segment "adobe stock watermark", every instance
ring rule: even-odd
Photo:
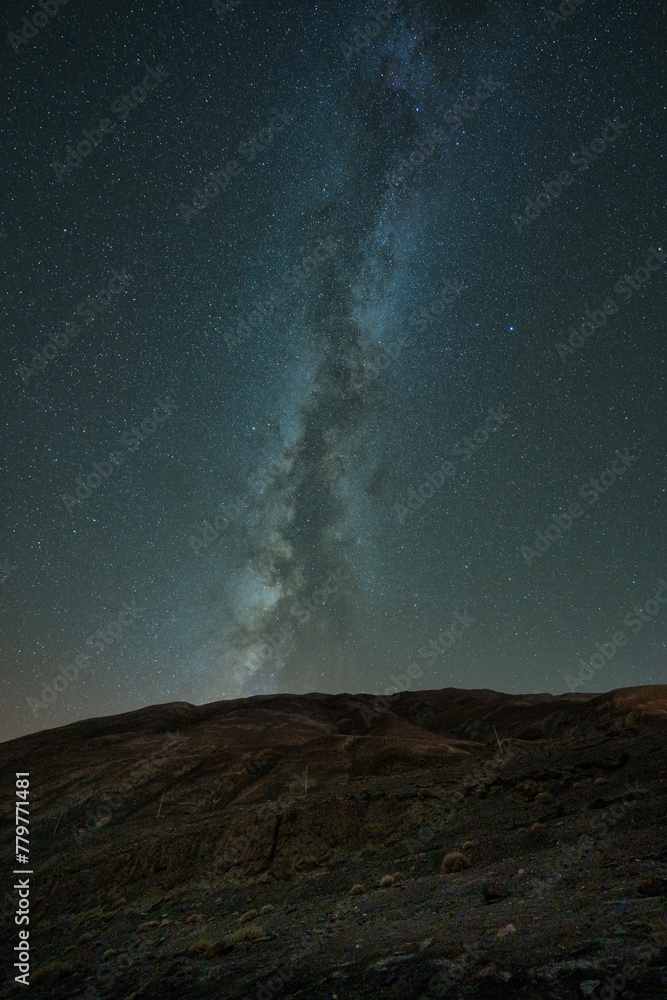
[[[428,475],[419,487],[410,489],[403,504],[394,504],[399,523],[403,525],[410,512],[417,510],[443,486],[446,479],[455,475],[456,467],[453,461],[446,460]],[[452,450],[456,457],[462,457],[462,464],[470,459],[474,453],[487,443],[492,433],[496,433],[510,418],[508,413],[503,413],[504,403],[495,410],[490,407],[485,422],[476,429],[471,436],[465,436],[461,441],[454,444]]]
[[[389,5],[387,10],[371,15],[371,19],[364,26],[365,34],[361,29],[357,30],[352,40],[352,45],[342,42],[338,42],[347,62],[350,63],[353,55],[357,55],[388,26],[394,16],[401,11],[402,0],[397,3],[393,0]]]
[[[378,696],[373,699],[372,707],[354,698],[349,704],[360,714],[368,730],[372,722],[382,714],[388,712],[393,702],[404,692],[410,689],[413,679],[419,679],[423,668],[416,663],[411,663],[406,669],[406,673],[397,677],[392,675],[391,679],[394,683],[386,689],[385,695]]]
[[[117,989],[117,981],[126,976],[134,964],[134,958],[141,963],[143,957],[138,949],[139,945],[133,941],[128,950],[114,954],[107,953],[108,957],[100,956],[99,964],[96,968],[96,983],[87,982],[85,991],[82,995],[82,1000],[106,1000],[110,995],[114,995]]]
[[[524,225],[528,225],[542,214],[560,194],[564,187],[569,187],[577,179],[569,171],[563,170],[558,175],[558,179],[541,183],[544,190],[535,197],[534,202],[526,196],[526,207],[523,214],[512,214],[511,221],[520,233]],[[587,147],[582,142],[579,159],[576,153],[571,154],[569,159],[573,166],[577,166],[579,174],[588,169],[591,163],[597,161],[604,150],[615,141],[622,132],[628,129],[629,125],[620,123],[620,118],[617,116],[612,119],[607,117],[603,120],[614,133],[610,136],[607,129],[601,130],[602,139],[594,138]]]
[[[233,12],[244,0],[213,0],[212,7],[221,19],[227,14]]]
[[[464,978],[469,969],[466,963],[469,958],[477,962],[483,959],[483,954],[475,944],[471,945],[461,942],[463,950],[459,960],[444,960],[448,963],[437,974],[433,975],[426,985],[424,997],[443,998],[450,987]]]
[[[432,156],[438,146],[452,138],[442,127],[436,127],[427,137],[415,143],[416,149],[407,157],[402,154],[395,153],[392,158],[398,164],[385,173],[385,181],[395,189],[420,167]],[[465,98],[442,116],[444,122],[457,128],[464,126],[463,118],[468,118],[472,112],[478,110],[479,106],[499,88],[503,85],[489,77],[478,77],[479,83],[473,94]],[[488,92],[484,93],[484,87],[488,88]]]
[[[68,4],[70,0],[38,0],[38,5],[40,9],[33,14],[30,20],[24,16],[22,20],[22,29],[20,34],[13,32],[8,33],[7,41],[17,54],[21,45],[27,45],[37,36],[39,29],[44,27],[59,13],[60,7]]]
[[[222,870],[227,870],[233,865],[241,863],[249,854],[251,847],[260,840],[261,829],[256,823],[251,829],[250,834],[244,833],[230,837],[223,853],[216,855],[211,864],[211,872],[216,875]],[[288,786],[290,791],[288,795],[281,795],[275,800],[268,800],[253,809],[255,817],[259,821],[273,818],[288,811],[294,803],[296,797],[308,792],[308,767],[302,775],[293,772],[292,780]],[[202,887],[211,890],[214,886],[206,879]]]
[[[71,144],[66,147],[67,156],[64,165],[54,160],[52,168],[61,183],[65,176],[73,173],[76,168],[80,166],[85,158],[91,155],[93,149],[102,143],[104,136],[112,132],[117,123],[108,118],[100,119],[98,128],[94,128],[90,131],[84,130],[83,134],[84,138],[78,142],[75,149]],[[119,117],[121,121],[125,121],[133,109],[145,101],[150,91],[155,90],[158,86],[169,74],[160,70],[154,70],[149,68],[141,83],[133,87],[131,91],[114,100],[111,104],[111,111]]]
[[[589,995],[592,1000],[611,1000],[625,991],[628,982],[638,978],[639,969],[632,959],[626,959],[620,971],[611,975],[605,975],[604,981],[601,986],[598,979],[595,987]],[[648,968],[653,959],[659,957],[664,951],[663,947],[656,945],[649,945],[647,950],[642,955],[644,965]],[[640,996],[633,991],[627,994],[628,1000],[640,1000]]]
[[[0,564],[0,585],[4,585],[12,574],[18,569],[18,566],[12,565],[9,559],[5,558]]]
[[[472,624],[476,623],[477,619],[465,612],[462,614],[457,610],[454,614],[450,627],[442,632],[437,639],[431,640],[423,649],[418,652],[418,656],[428,660],[428,667],[433,666],[438,656],[454,646],[457,641]]]
[[[277,307],[291,291],[302,289],[306,280],[326,260],[335,254],[339,248],[339,242],[328,238],[312,254],[303,258],[301,264],[288,269],[281,277],[281,282],[284,287],[278,287],[265,300],[253,303],[256,309],[238,321],[236,335],[227,332],[223,334],[225,342],[230,351],[251,338],[272,315]]]
[[[363,374],[361,380],[355,373],[351,383],[351,393],[361,392],[374,382],[379,376],[382,370],[386,370],[398,357],[404,347],[414,345],[415,341],[408,339],[402,334],[397,340],[386,343],[378,340],[373,357],[362,360]],[[433,319],[441,317],[446,307],[461,293],[462,287],[446,279],[437,295],[432,299],[427,308],[423,307],[413,311],[407,321],[408,326],[416,329],[416,333],[423,333]]]
[[[606,324],[607,316],[615,314],[620,308],[612,297],[608,296],[603,302],[600,310],[592,311],[586,310],[587,319],[581,321],[579,330],[570,325],[569,346],[560,342],[555,343],[554,348],[563,362],[568,354],[573,354],[585,345],[586,339],[594,335],[597,330]],[[667,255],[659,248],[650,247],[644,267],[638,267],[632,276],[624,275],[614,284],[614,291],[623,298],[626,303],[630,301],[634,293],[650,280],[651,273],[656,271],[667,262]]]
[[[342,590],[343,585],[351,581],[350,575],[339,571],[333,572],[329,569],[320,587],[315,589],[309,597],[298,598],[291,603],[289,614],[295,616],[299,625],[305,625],[310,619],[311,615],[330,601]],[[258,666],[264,666],[271,662],[276,654],[297,630],[296,626],[289,620],[285,620],[282,624],[249,646],[247,652],[252,652],[253,662]],[[221,661],[228,650],[223,649]]]
[[[609,827],[614,825],[626,815],[627,810],[635,808],[641,795],[647,794],[647,789],[642,789],[637,782],[634,786],[626,784],[626,790],[623,794],[623,801],[615,801],[610,803],[609,807],[601,811],[599,818],[590,818],[590,833],[581,833],[576,844],[562,844],[559,856],[552,863],[557,872],[544,878],[532,878],[532,885],[539,899],[546,901],[547,897],[545,890],[552,890],[556,883],[562,880],[563,875],[560,869],[571,870],[573,864],[585,862],[590,851],[596,847],[595,838],[600,840],[609,834]],[[634,800],[628,799],[629,794],[635,796]]]
[[[560,22],[567,20],[574,14],[578,6],[587,1],[585,0],[562,0],[558,9],[560,14],[555,14],[551,11],[543,8],[550,26],[556,31],[556,25]]]
[[[452,304],[456,298],[460,296],[463,286],[446,279],[437,294],[426,307],[421,306],[418,311],[414,309],[406,324],[418,334],[424,333],[431,322],[443,315],[447,306]]]
[[[552,523],[548,525],[544,532],[536,531],[532,547],[521,545],[521,551],[529,567],[536,557],[541,557],[558,539],[562,538],[564,532],[570,529],[574,520],[582,516],[584,511],[579,503],[574,502],[569,505],[567,513],[555,515]],[[637,457],[631,455],[628,448],[624,452],[616,451],[616,457],[608,468],[601,471],[596,478],[592,478],[579,489],[580,496],[585,499],[588,505],[595,503],[631,465],[638,461]]]
[[[595,672],[600,670],[615,656],[617,649],[627,645],[628,638],[623,630],[614,633],[608,641],[602,644],[596,643],[596,652],[591,655],[588,662],[581,658],[579,660],[580,668],[578,681],[572,674],[566,675],[564,679],[570,691],[574,692],[581,687],[594,676]],[[659,596],[667,590],[667,584],[662,578],[657,581],[660,585],[654,597],[646,601],[643,607],[636,606],[625,616],[624,621],[625,627],[638,626],[632,629],[633,634],[637,634],[644,628],[644,624],[652,622],[659,613],[662,605],[667,604],[667,597]]]
[[[350,703],[359,711],[366,727],[370,728],[371,722],[381,714],[389,711],[392,702],[396,700],[402,693],[410,689],[413,680],[419,678],[423,669],[415,661],[407,666],[405,674],[390,677],[393,682],[386,690],[385,695],[375,697],[371,708],[358,700],[354,700]],[[428,665],[433,666],[438,656],[448,649],[452,648],[465,632],[477,620],[464,611],[463,615],[457,610],[454,614],[449,628],[441,632],[437,639],[432,640],[416,654],[421,658],[428,660]]]
[[[208,520],[204,522],[201,539],[192,534],[189,544],[194,554],[199,555],[203,549],[207,549],[211,544],[219,539],[226,531],[230,523],[230,519],[223,513],[219,513],[214,516],[213,524]]]
[[[245,995],[241,1000],[271,1000],[281,992],[285,986],[294,977],[294,970],[288,965],[282,962],[275,967],[271,976],[263,983],[258,986],[253,998],[249,995]]]
[[[282,460],[272,459],[264,470],[255,473],[251,476],[248,482],[249,489],[240,495],[237,502],[243,506],[249,505],[256,496],[262,494],[272,482],[278,480],[287,473],[288,469],[306,449],[305,444],[298,444],[284,456]]]
[[[480,787],[493,781],[502,767],[515,758],[517,752],[511,745],[503,750],[502,745],[498,739],[499,753],[486,760],[469,775],[464,778],[460,784],[463,789],[455,788],[445,794],[448,813],[440,812],[437,818],[434,822],[422,824],[416,834],[408,839],[406,845],[409,851],[415,853],[433,840],[435,836],[444,832],[447,825],[453,818],[456,810],[466,799],[466,791],[470,794]]]
[[[39,371],[43,371],[50,360],[54,359],[68,347],[70,342],[77,338],[82,329],[77,322],[67,322],[63,331],[46,335],[52,343],[47,343],[42,349],[41,353],[32,348],[33,359],[30,367],[22,364],[18,365],[17,372],[24,382]],[[77,304],[76,316],[87,317],[86,322],[90,323],[95,315],[105,310],[111,303],[114,297],[127,287],[134,280],[123,267],[122,271],[113,270],[111,279],[95,296],[91,296]],[[118,288],[113,284],[118,282]]]
[[[209,171],[210,181],[205,180],[201,186],[193,189],[193,197],[191,206],[181,202],[178,211],[188,225],[193,215],[200,213],[223,191],[227,189],[233,178],[243,173],[244,165],[233,159],[228,161],[221,171]],[[238,154],[252,163],[257,157],[258,153],[264,150],[273,142],[274,132],[283,132],[295,117],[284,109],[280,111],[274,108],[274,113],[267,126],[250,136],[237,147]]]
[[[114,812],[119,810],[129,802],[136,791],[144,786],[158,775],[168,761],[168,755],[188,742],[182,737],[169,734],[165,737],[162,746],[128,776],[127,780],[119,783],[117,787],[110,791],[102,791],[95,797],[103,804],[93,811],[96,805],[95,801],[89,802],[85,816],[86,822],[84,827],[77,823],[72,825],[71,833],[78,846],[82,846],[83,842],[93,840],[94,833],[110,822]],[[69,808],[75,808],[80,804],[76,800]]]
[[[208,519],[204,522],[201,537],[191,535],[189,544],[194,554],[198,555],[223,536],[232,522],[223,511],[215,514],[212,521]],[[285,463],[273,458],[265,471],[253,475],[249,485],[260,496],[270,483],[286,473]],[[253,498],[253,493],[246,491],[236,499],[236,503],[243,507],[249,505]],[[298,445],[290,457],[293,462],[305,449],[305,445]]]
[[[92,463],[92,471],[84,479],[80,476],[76,479],[77,486],[73,494],[62,494],[61,499],[69,514],[75,506],[81,506],[92,494],[93,490],[98,489],[126,459],[120,450],[113,450],[106,461]],[[152,414],[141,421],[140,425],[133,425],[129,431],[124,431],[120,437],[120,443],[126,447],[130,453],[136,452],[140,445],[155,433],[158,428],[178,407],[172,402],[158,398]]]
[[[376,342],[373,346],[372,354],[363,358],[361,362],[362,372],[360,376],[356,371],[353,375],[350,384],[349,395],[355,395],[365,390],[376,381],[382,371],[386,371],[392,363],[396,361],[404,347],[413,345],[414,341],[408,340],[402,335],[399,339],[385,343],[381,341]]]
[[[42,682],[41,700],[27,696],[26,701],[35,718],[38,718],[39,712],[53,705],[60,694],[64,693],[77,678],[80,671],[89,666],[89,655],[79,652],[71,666],[61,668],[61,673],[55,676],[50,684]],[[103,652],[123,635],[136,619],[145,613],[143,609],[138,609],[136,599],[129,605],[124,602],[118,615],[102,629],[95,632],[86,638],[85,643],[89,648],[97,647],[97,655]]]

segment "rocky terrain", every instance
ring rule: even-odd
[[[0,744],[0,996],[20,996],[25,986],[14,982],[15,772],[30,772],[30,996],[35,1000],[69,998],[280,1000],[398,1000],[621,997],[648,1000],[667,997],[667,790],[667,685],[592,694],[510,696],[488,690],[404,691],[388,704],[366,695],[275,695],[195,706],[174,704],[76,724]]]

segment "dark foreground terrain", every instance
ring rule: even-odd
[[[667,998],[667,790],[667,686],[622,689],[602,695],[524,696],[454,689],[400,694],[388,710],[372,712],[373,697],[341,695],[268,696],[195,707],[180,703],[73,725],[0,744],[0,993],[4,996],[71,998],[275,1000],[393,1000],[622,997]],[[30,771],[30,987],[14,983],[14,817],[16,771]]]

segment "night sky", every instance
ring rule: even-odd
[[[457,686],[509,692],[592,692],[667,681],[667,559],[665,555],[665,338],[667,250],[664,147],[666,100],[662,5],[588,1],[544,8],[540,4],[468,2],[398,4],[146,3],[35,5],[10,0],[3,10],[0,201],[2,426],[0,739],[174,700],[194,703],[280,692],[384,692]],[[422,672],[401,683],[412,663]]]

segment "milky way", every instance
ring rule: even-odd
[[[203,702],[280,691],[385,691],[413,662],[422,669],[414,686],[560,692],[633,605],[643,608],[667,572],[664,562],[664,398],[665,234],[663,54],[654,30],[659,7],[582,3],[558,18],[528,4],[467,3],[285,8],[244,0],[233,5],[126,4],[109,11],[71,2],[29,41],[6,45],[2,71],[9,100],[1,130],[4,417],[0,606],[3,654],[0,738],[167,701]],[[665,681],[665,623],[657,611],[646,628],[580,686],[583,691]],[[607,482],[568,524],[562,518],[591,477]],[[637,460],[612,479],[598,479],[627,449]],[[5,14],[6,33],[19,31],[26,9]]]

